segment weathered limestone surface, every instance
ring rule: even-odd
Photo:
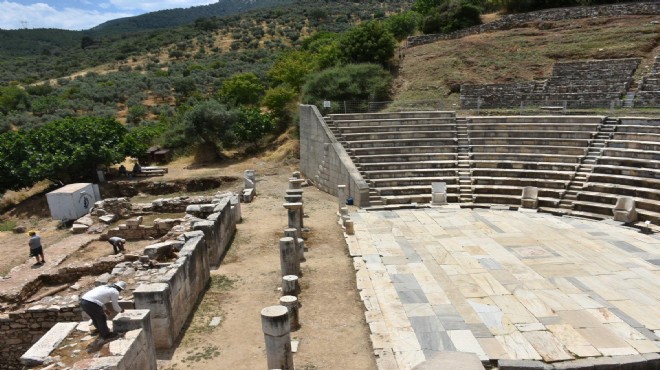
[[[316,107],[309,105],[300,105],[300,168],[305,177],[311,180],[319,188],[331,194],[336,195],[337,185],[350,183],[349,194],[358,206],[369,206],[368,186],[353,163],[348,154],[332,133]]]

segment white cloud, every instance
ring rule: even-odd
[[[132,16],[136,13],[126,11],[116,12],[103,12],[73,8],[56,9],[44,3],[38,3],[25,5],[4,0],[0,2],[0,29],[37,28],[57,28],[75,30],[87,29],[109,20],[119,18]],[[22,21],[27,23],[23,25]]]
[[[120,10],[143,10],[148,12],[165,9],[182,8],[188,8],[193,6],[206,5],[218,2],[218,0],[171,0],[149,1],[121,0],[109,0],[110,3]]]

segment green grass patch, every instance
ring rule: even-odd
[[[17,224],[16,220],[12,219],[9,219],[1,223],[0,224],[0,232],[4,232],[11,231],[17,226]]]

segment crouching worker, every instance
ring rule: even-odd
[[[113,310],[119,313],[124,311],[118,303],[119,292],[125,289],[127,283],[119,281],[113,284],[96,287],[82,296],[80,303],[81,308],[91,319],[94,326],[102,339],[113,339],[118,337],[117,332],[110,332],[107,325],[107,318],[105,310],[105,304],[111,301]]]
[[[122,238],[116,236],[108,239],[108,242],[113,246],[114,254],[125,251],[125,244],[126,240]]]

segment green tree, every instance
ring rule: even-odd
[[[47,114],[54,114],[57,110],[67,106],[64,100],[56,96],[52,95],[48,95],[46,96],[40,96],[32,101],[31,106],[33,114],[37,116],[41,116]]]
[[[21,88],[17,86],[9,86],[0,88],[0,112],[6,114],[9,112],[17,110],[25,110],[30,106],[29,101],[29,97],[26,91]]]
[[[435,11],[439,6],[448,0],[415,0],[413,6],[413,10],[423,15],[428,15]]]
[[[230,105],[257,105],[264,91],[264,87],[261,82],[258,76],[250,72],[246,73],[236,74],[224,81],[218,95],[223,101]]]
[[[311,76],[303,89],[303,101],[307,103],[319,105],[325,100],[343,101],[350,100],[387,100],[392,79],[391,75],[380,66],[375,64],[353,64],[324,70]]]
[[[340,35],[335,33],[323,32],[318,32],[302,41],[302,46],[303,50],[313,53],[319,70],[332,67],[340,64],[341,62],[342,54],[340,50]]]
[[[275,118],[278,130],[283,131],[288,124],[292,116],[292,113],[295,109],[295,103],[298,96],[297,90],[287,85],[281,85],[267,90],[261,104],[267,108],[273,116]]]
[[[17,190],[31,185],[46,178],[59,183],[92,179],[98,165],[108,165],[119,162],[128,155],[134,156],[140,154],[146,149],[146,145],[139,143],[127,136],[127,129],[114,119],[86,117],[70,118],[51,122],[37,128],[16,133],[8,131],[0,136],[0,169],[3,173],[3,178],[0,182],[0,192],[8,189]],[[11,179],[12,183],[7,181],[5,175]]]
[[[418,27],[420,20],[419,14],[415,12],[409,11],[407,12],[400,13],[391,16],[384,21],[387,29],[397,40],[402,40],[409,36],[414,34]]]
[[[148,111],[146,107],[145,106],[141,104],[137,104],[130,107],[129,106],[128,112],[127,121],[133,123],[138,123],[147,116]]]
[[[449,0],[438,7],[436,11],[424,18],[421,28],[423,32],[427,34],[434,33],[447,33],[475,25],[481,24],[480,13],[480,8],[461,0]]]
[[[387,67],[394,54],[396,46],[396,41],[392,35],[380,21],[369,21],[351,29],[343,34],[340,43],[340,49],[345,61],[351,63],[375,63]]]
[[[214,100],[209,100],[197,104],[184,114],[181,120],[183,128],[183,134],[188,143],[196,145],[196,158],[201,161],[210,160],[216,160],[219,156],[218,147],[231,145],[234,140],[232,129],[239,115],[234,111]]]
[[[233,131],[238,143],[247,144],[254,147],[258,147],[258,142],[268,133],[272,132],[275,126],[274,121],[270,114],[261,112],[257,107],[247,107],[241,109],[239,112],[239,117],[233,127]]]
[[[280,55],[268,72],[268,77],[277,84],[284,83],[299,90],[305,82],[307,76],[318,69],[317,61],[313,53],[305,51],[290,51]]]

